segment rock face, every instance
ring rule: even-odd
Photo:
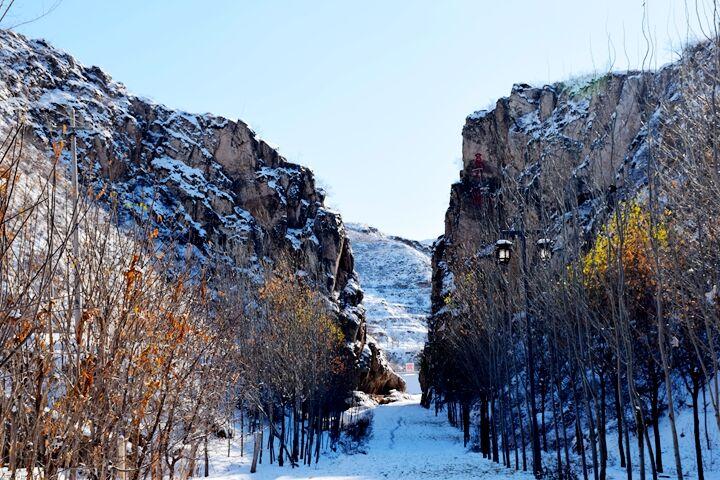
[[[563,252],[570,244],[583,246],[593,239],[608,213],[618,201],[644,194],[647,180],[646,173],[650,135],[657,133],[664,114],[663,106],[678,100],[683,68],[694,64],[708,64],[713,54],[711,44],[690,49],[681,60],[656,72],[611,73],[603,76],[538,87],[522,84],[514,85],[510,95],[497,101],[493,109],[474,113],[467,117],[462,133],[463,168],[458,182],[452,185],[444,235],[436,242],[433,254],[432,307],[429,335],[431,339],[450,313],[444,301],[454,288],[454,278],[463,262],[472,256],[492,256],[495,242],[502,236],[497,226],[508,229],[518,227],[520,195],[527,201],[526,217],[532,223],[543,226],[543,235],[552,240],[554,252]]]
[[[540,88],[522,84],[513,86],[510,96],[497,101],[495,108],[489,111],[478,111],[469,116],[463,129],[463,169],[460,173],[460,181],[452,185],[450,202],[445,221],[445,233],[436,244],[433,256],[433,314],[440,317],[445,312],[444,297],[453,290],[453,277],[458,263],[479,251],[490,251],[499,234],[492,226],[499,220],[511,229],[517,213],[510,189],[525,188],[532,190],[539,200],[537,210],[550,215],[551,235],[558,234],[563,221],[572,228],[579,226],[588,229],[578,233],[589,232],[596,206],[587,194],[590,190],[606,190],[615,185],[618,172],[632,156],[640,139],[643,121],[650,112],[645,102],[650,74],[626,73],[585,80],[572,85],[558,83]],[[551,218],[558,212],[547,209],[556,203],[559,195],[563,200],[576,205],[581,218]],[[554,248],[562,248],[562,241],[556,240]]]
[[[363,352],[363,364],[368,366],[367,373],[358,385],[359,389],[365,392],[376,392],[383,395],[389,394],[393,389],[402,392],[406,390],[406,382],[396,374],[389,366],[383,351],[379,349],[375,342],[371,338],[367,343],[367,350]]]
[[[347,224],[348,235],[352,242],[355,255],[355,266],[365,295],[363,303],[367,310],[366,316],[369,333],[393,364],[400,365],[411,362],[417,362],[427,337],[427,317],[430,312],[430,281],[431,275],[430,246],[424,243],[399,237],[386,235],[371,226],[357,224]]]
[[[42,40],[31,40],[12,32],[0,31],[0,122],[11,123],[23,117],[34,143],[49,152],[51,141],[59,137],[63,125],[68,125],[71,107],[76,115],[80,175],[83,184],[116,198],[126,220],[139,217],[156,224],[161,238],[206,261],[223,261],[243,267],[285,259],[308,275],[334,306],[347,341],[357,361],[359,383],[371,389],[377,384],[385,385],[394,377],[378,350],[367,345],[362,292],[358,286],[352,251],[340,215],[324,207],[324,193],[316,187],[311,170],[286,161],[276,150],[258,138],[245,123],[207,114],[197,115],[170,109],[132,95],[97,67],[83,67],[70,56],[55,49]]]

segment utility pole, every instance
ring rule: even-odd
[[[117,439],[118,443],[117,445],[118,449],[117,453],[118,457],[118,463],[117,468],[118,476],[118,480],[127,480],[127,447],[126,440],[124,435],[120,434]]]
[[[79,234],[78,230],[79,200],[78,177],[76,137],[76,125],[75,110],[71,107],[70,115],[71,157],[71,179],[72,185],[71,189],[72,203],[73,203],[70,228],[72,233],[72,250],[73,280],[74,284],[72,304],[74,327],[76,334],[76,364],[75,366],[78,377],[80,375],[81,341],[80,333],[82,304],[82,300],[80,292],[79,251]],[[70,480],[77,480],[77,469],[73,464],[69,476]]]
[[[532,325],[530,311],[529,283],[528,278],[529,271],[527,255],[527,233],[525,229],[524,218],[523,212],[520,229],[516,230],[505,230],[500,233],[512,237],[519,237],[521,242],[521,257],[524,297],[525,311],[525,320],[527,359],[526,368],[529,386],[529,393],[531,433],[531,441],[533,460],[533,472],[536,478],[540,478],[543,472],[542,465],[539,430],[538,426],[537,417],[535,369],[535,358],[534,353]],[[509,256],[503,258],[504,263],[509,261]]]
[[[81,282],[79,267],[79,230],[78,226],[79,204],[78,170],[76,136],[76,121],[74,108],[71,108],[71,172],[73,209],[71,225],[72,231],[72,247],[74,271],[73,317],[76,330],[79,326],[81,321],[82,309]]]

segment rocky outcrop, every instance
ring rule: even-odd
[[[536,87],[525,84],[514,85],[510,95],[497,101],[494,108],[476,112],[467,117],[462,133],[463,168],[458,182],[452,185],[444,235],[436,242],[433,253],[432,310],[429,333],[430,337],[441,327],[449,312],[445,300],[454,287],[453,279],[460,265],[472,256],[491,256],[500,234],[499,228],[518,228],[519,204],[527,203],[526,222],[542,226],[544,236],[552,239],[554,252],[568,252],[570,243],[580,250],[594,238],[598,228],[619,200],[643,194],[647,181],[646,175],[649,141],[658,132],[665,112],[663,108],[679,99],[682,70],[693,64],[707,65],[713,55],[711,43],[691,48],[678,63],[672,64],[657,72],[635,72],[617,73]]]
[[[375,342],[371,340],[367,344],[368,348],[364,355],[363,363],[367,366],[367,374],[361,380],[359,384],[359,389],[366,392],[375,392],[385,395],[390,394],[393,389],[402,392],[406,391],[406,385],[405,381],[393,372],[387,365],[387,361],[383,351],[378,348]]]
[[[193,255],[205,262],[224,262],[240,267],[260,268],[261,263],[271,265],[282,259],[305,273],[333,304],[345,336],[357,362],[359,381],[370,391],[398,380],[377,349],[367,346],[362,296],[354,269],[353,255],[340,215],[324,207],[324,193],[316,187],[312,171],[287,161],[274,148],[258,138],[247,124],[208,114],[197,115],[171,109],[133,95],[97,67],[82,67],[74,58],[55,49],[42,40],[31,40],[12,32],[0,31],[0,122],[10,123],[23,118],[34,143],[49,151],[51,142],[61,136],[63,126],[69,125],[71,109],[76,115],[80,177],[85,186],[117,202],[121,211],[121,221],[141,220],[154,223],[162,240],[176,244],[184,255]]]
[[[585,208],[586,194],[591,189],[605,189],[615,184],[618,171],[623,164],[648,112],[644,104],[648,78],[646,74],[612,74],[575,85],[556,84],[539,88],[526,85],[515,85],[510,96],[499,100],[494,110],[477,112],[467,118],[463,133],[463,169],[460,174],[461,180],[452,186],[450,206],[446,215],[444,245],[435,251],[443,255],[435,261],[441,269],[442,259],[452,256],[455,246],[462,244],[483,245],[492,239],[482,237],[482,223],[497,219],[499,214],[506,218],[509,227],[515,213],[515,205],[507,191],[507,186],[533,189],[543,206],[555,204],[558,195],[567,196],[567,200]]]

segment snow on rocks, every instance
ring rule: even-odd
[[[357,307],[363,296],[355,287],[352,254],[340,216],[324,207],[324,193],[316,187],[313,173],[305,167],[288,162],[272,147],[258,137],[246,123],[206,114],[195,114],[175,110],[132,94],[97,67],[86,67],[41,40],[32,40],[11,31],[0,30],[0,124],[11,125],[22,117],[29,130],[28,140],[41,152],[50,152],[50,143],[62,137],[73,109],[77,120],[77,136],[80,179],[86,189],[118,203],[120,223],[144,222],[158,229],[159,240],[176,245],[180,259],[186,251],[198,257],[200,262],[221,261],[241,269],[259,272],[261,258],[266,265],[284,257],[299,267],[330,300],[339,306],[337,312],[362,312]],[[350,322],[341,320],[348,343],[358,357],[365,346],[364,318],[356,315]],[[64,151],[61,161],[67,166],[68,154]]]

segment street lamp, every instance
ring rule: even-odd
[[[513,242],[509,240],[505,239],[501,239],[496,242],[495,249],[496,256],[498,263],[503,264],[508,264],[511,258],[511,254],[512,250]]]
[[[540,260],[544,262],[550,260],[552,256],[552,241],[547,238],[542,238],[537,241],[536,244],[538,248]]]

